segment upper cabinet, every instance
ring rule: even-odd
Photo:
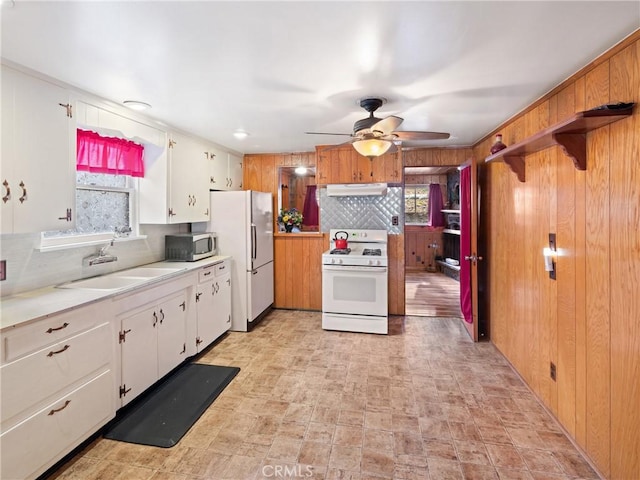
[[[402,181],[402,152],[389,153],[371,160],[359,154],[350,146],[329,149],[325,146],[316,147],[317,155],[317,172],[316,177],[319,184],[346,183],[364,183],[381,182],[399,185]]]
[[[68,91],[56,85],[22,73],[2,64],[2,109],[0,174],[2,186],[1,233],[24,233],[73,228],[75,208],[75,123],[73,102]]]
[[[209,221],[209,175],[208,150],[207,145],[196,139],[172,131],[167,141],[166,154],[161,155],[153,161],[145,164],[145,178],[140,181],[140,222],[166,224]]]
[[[209,190],[216,190],[224,191],[235,190],[242,190],[242,178],[243,174],[242,167],[242,157],[227,152],[214,147],[210,147],[208,152],[209,164]]]

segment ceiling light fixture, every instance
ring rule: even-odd
[[[238,130],[233,133],[233,136],[237,139],[241,140],[246,138],[249,134],[247,132],[240,130]]]
[[[151,107],[151,105],[145,102],[138,101],[132,100],[126,100],[122,103],[129,108],[137,111],[141,111],[152,108]]]
[[[359,154],[372,159],[379,156],[383,155],[389,150],[392,145],[392,142],[387,140],[382,140],[374,138],[354,141],[352,145]]]
[[[296,167],[294,171],[297,175],[305,175],[307,172],[307,168],[303,166],[298,166],[300,167]]]

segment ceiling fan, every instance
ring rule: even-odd
[[[397,145],[402,141],[449,139],[450,134],[446,133],[419,131],[397,131],[398,126],[403,122],[403,118],[396,116],[389,116],[381,119],[374,116],[374,112],[385,103],[386,99],[379,97],[365,97],[360,100],[359,105],[368,112],[370,116],[354,122],[353,133],[304,132],[308,134],[329,135],[340,135],[353,137],[350,141],[330,147],[335,148],[351,144],[358,153],[371,159],[389,152],[397,152]]]

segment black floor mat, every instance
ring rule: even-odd
[[[104,434],[105,438],[127,442],[168,448],[175,445],[231,381],[240,370],[236,367],[228,367],[190,363],[175,372],[166,380],[150,391],[111,425]]]

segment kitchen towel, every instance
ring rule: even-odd
[[[238,373],[241,368],[189,363],[178,369],[157,385],[153,387],[120,415],[107,428],[104,438],[126,442],[167,448],[176,445],[184,435]]]

